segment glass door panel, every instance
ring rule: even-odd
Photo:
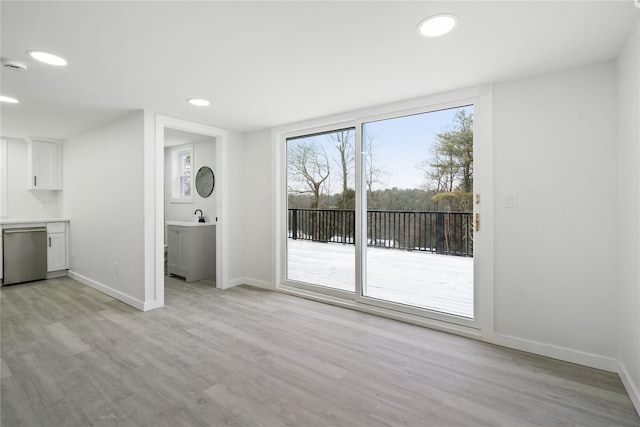
[[[474,315],[473,204],[473,105],[364,123],[362,129],[362,159],[363,189],[366,193],[366,215],[362,215],[364,233],[366,229],[366,252],[362,288],[362,297],[473,319]]]
[[[355,291],[355,129],[350,128],[287,139],[287,215],[286,280],[351,292]]]

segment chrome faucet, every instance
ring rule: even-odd
[[[203,211],[200,209],[196,209],[194,213],[195,216],[198,212],[200,212],[200,216],[199,217],[198,222],[204,223],[205,221],[205,219],[203,215]]]

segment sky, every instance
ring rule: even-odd
[[[374,139],[374,162],[387,172],[383,179],[383,184],[377,184],[373,189],[394,188],[421,188],[425,183],[424,173],[416,167],[421,160],[430,160],[437,141],[436,134],[451,130],[454,125],[454,117],[457,111],[464,109],[469,113],[473,113],[473,106],[468,106],[384,120],[365,124],[364,128],[365,138],[370,134]]]
[[[417,168],[418,163],[423,160],[430,160],[437,140],[437,134],[451,130],[454,126],[454,117],[457,111],[463,109],[468,113],[473,113],[473,106],[467,106],[365,123],[363,131],[365,140],[373,139],[373,157],[375,166],[385,171],[380,183],[374,183],[373,190],[396,187],[404,189],[409,188],[422,188],[426,182],[423,171]],[[341,191],[341,177],[338,167],[338,151],[328,135],[316,135],[289,141],[289,144],[307,140],[315,140],[323,145],[330,159],[332,170],[332,195]],[[350,187],[354,187],[354,171],[351,171]]]

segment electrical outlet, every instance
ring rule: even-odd
[[[119,263],[115,263],[114,267],[114,271],[115,275],[119,275]]]

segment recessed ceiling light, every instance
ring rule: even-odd
[[[437,37],[448,33],[454,29],[459,19],[454,15],[450,14],[438,14],[425,19],[418,26],[418,33],[426,37]]]
[[[26,52],[32,57],[37,60],[51,65],[62,66],[67,65],[67,61],[59,56],[49,53],[41,51],[30,50],[30,51]]]
[[[196,98],[191,98],[187,100],[189,103],[195,106],[209,106],[210,104],[210,102],[208,100]]]
[[[0,102],[11,103],[18,103],[20,102],[16,99],[11,97],[0,95]]]

